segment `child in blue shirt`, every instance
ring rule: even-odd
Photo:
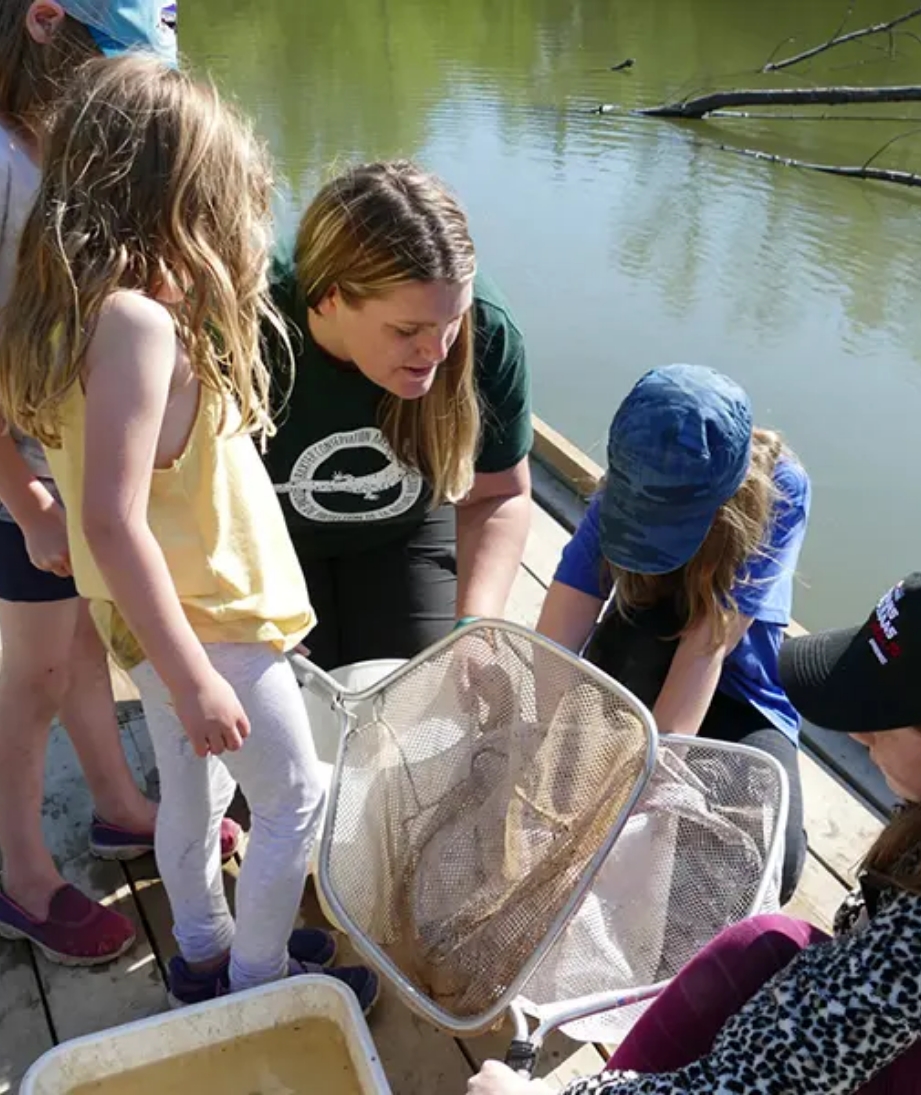
[[[627,396],[611,424],[606,480],[565,550],[543,607],[537,630],[585,657],[630,689],[651,707],[661,730],[747,743],[773,754],[788,772],[791,799],[781,897],[786,901],[796,887],[806,854],[797,754],[799,718],[778,678],[778,653],[791,612],[793,576],[807,525],[810,501],[809,477],[777,434],[754,427],[747,393],[726,376],[700,366],[674,365],[647,373]]]

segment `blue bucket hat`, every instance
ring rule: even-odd
[[[134,50],[149,52],[173,67],[177,66],[176,3],[165,3],[161,0],[58,0],[62,9],[74,19],[87,27],[103,55],[116,56]]]
[[[733,380],[709,368],[680,363],[651,371],[640,379],[621,405],[611,425],[608,444],[608,473],[600,504],[601,547],[606,560],[627,571],[652,575],[672,572],[687,563],[702,545],[719,509],[741,487],[749,468],[753,427],[752,411],[748,396]]]

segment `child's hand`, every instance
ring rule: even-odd
[[[30,560],[37,569],[52,573],[62,578],[70,576],[72,572],[68,546],[65,514],[62,506],[55,502],[32,518],[21,528]]]
[[[552,1089],[541,1081],[533,1081],[520,1076],[501,1063],[491,1060],[484,1063],[479,1073],[467,1082],[467,1095],[551,1095]]]
[[[250,731],[249,721],[232,687],[219,673],[214,671],[202,681],[195,681],[184,691],[174,696],[176,712],[198,756],[219,755],[226,749],[232,751],[239,750]]]

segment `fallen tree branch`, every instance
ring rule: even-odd
[[[920,116],[874,115],[857,115],[842,113],[835,114],[799,113],[783,113],[766,111],[715,110],[710,112],[709,117],[723,119],[786,121],[839,122],[857,123],[868,122],[903,123],[914,123],[921,122]],[[595,113],[607,113],[596,108]]]
[[[921,175],[902,171],[881,169],[864,166],[850,166],[814,163],[781,156],[757,150],[724,145],[719,145],[720,150],[775,164],[834,175],[885,182],[912,187],[921,187]]]
[[[718,109],[729,107],[752,105],[793,105],[816,104],[832,105],[868,103],[921,101],[921,85],[906,85],[863,88],[842,86],[795,89],[739,89],[715,92],[682,101],[638,110],[639,114],[662,117],[700,119]]]
[[[885,33],[890,34],[893,28],[921,15],[921,6],[887,22],[876,24],[844,34],[837,34],[824,43],[778,61],[768,61],[762,68],[761,72],[771,72],[787,68],[818,55],[837,46],[876,34]]]

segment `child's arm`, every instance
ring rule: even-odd
[[[706,621],[684,635],[680,641],[665,681],[653,708],[653,714],[660,731],[693,735],[698,733],[716,690],[725,660],[745,634],[753,621],[750,617],[735,615],[729,624],[725,638],[719,643],[714,643],[710,625]]]
[[[200,756],[239,748],[248,732],[247,719],[232,688],[214,669],[184,613],[161,550],[148,525],[147,510],[159,435],[164,419],[176,355],[176,338],[172,320],[165,308],[138,294],[118,293],[103,308],[87,354],[85,476],[82,522],[88,545],[122,615],[172,695],[179,718]]]
[[[72,574],[67,543],[66,522],[63,509],[32,470],[19,451],[12,434],[0,432],[0,499],[22,532],[30,559],[35,567],[65,577]],[[5,425],[0,421],[0,431]]]
[[[563,553],[541,610],[536,631],[570,650],[580,653],[591,634],[610,593],[610,583],[604,588],[607,569],[600,547],[599,513],[600,501],[597,497],[591,504]]]
[[[604,604],[603,600],[554,579],[548,589],[536,628],[538,632],[569,650],[580,653],[591,634]]]

